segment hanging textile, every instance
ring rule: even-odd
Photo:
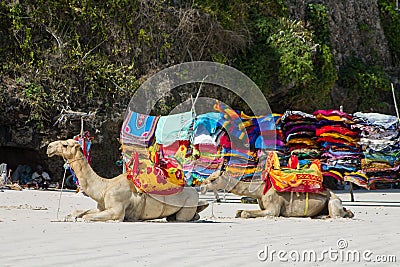
[[[147,147],[151,142],[154,135],[157,123],[159,116],[153,116],[137,113],[133,111],[129,111],[127,115],[124,120],[121,131],[121,140],[124,145],[135,145],[143,147]]]
[[[165,116],[161,116],[158,121],[156,128],[155,134],[156,138],[156,143],[164,145],[170,145],[176,141],[183,140],[190,140],[191,138],[193,123],[193,112],[187,112]]]

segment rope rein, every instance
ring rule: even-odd
[[[65,163],[64,162],[63,168],[64,166],[64,173],[61,186],[60,193],[58,201],[57,215],[56,216],[58,221],[60,221],[59,216],[60,209],[61,203],[61,199],[63,191],[63,190],[65,183],[66,174],[68,166],[72,163],[79,160],[86,159],[84,156],[80,158],[70,161],[67,160],[64,156],[64,154],[62,154],[63,159]],[[64,220],[65,222],[65,219]]]
[[[62,194],[65,181],[66,173],[67,169],[64,167],[64,173],[62,181],[62,183],[61,187],[60,194],[58,201],[57,216],[57,220],[60,221],[59,216],[60,206]]]
[[[86,159],[84,156],[83,157],[76,159],[75,159],[71,161],[69,161],[65,159],[64,160],[66,163],[67,164],[69,165],[74,162],[77,161],[84,159]]]

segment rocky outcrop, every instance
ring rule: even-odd
[[[305,20],[307,7],[311,3],[319,3],[327,6],[330,34],[330,38],[332,50],[337,66],[342,66],[347,58],[352,55],[367,62],[387,67],[391,66],[391,59],[388,44],[381,25],[378,6],[376,0],[370,0],[358,1],[354,0],[324,1],[302,0],[303,1],[289,0],[285,2],[287,3],[291,17],[298,20]]]
[[[249,33],[243,32],[227,31],[210,15],[195,9],[182,9],[170,7],[160,24],[163,28],[157,30],[151,22],[154,18],[150,15],[143,15],[144,21],[136,19],[143,37],[135,42],[117,38],[124,32],[115,30],[115,40],[111,39],[99,47],[105,46],[108,54],[116,43],[121,42],[119,51],[129,50],[131,45],[135,48],[130,56],[121,52],[117,62],[123,64],[128,64],[132,58],[139,83],[162,68],[181,62],[200,60],[211,60],[218,55],[221,50],[225,49],[223,55],[228,55],[226,60],[230,60],[249,43]],[[307,8],[310,3],[319,3],[327,6],[330,35],[330,43],[337,68],[343,66],[347,58],[353,55],[365,62],[376,64],[389,69],[392,65],[389,47],[382,28],[377,0],[340,0],[336,1],[304,0],[285,0],[291,18],[304,21],[307,15]],[[39,161],[43,162],[56,179],[61,179],[63,172],[61,159],[48,159],[45,154],[46,145],[54,140],[70,138],[80,132],[80,121],[74,121],[62,126],[60,125],[52,126],[57,119],[54,114],[46,113],[48,126],[44,128],[29,120],[30,105],[25,101],[23,87],[16,81],[0,74],[0,103],[6,106],[5,111],[6,115],[0,119],[0,149],[6,147],[9,153],[22,153],[29,148],[32,168]],[[122,168],[115,165],[120,156],[118,137],[120,128],[129,98],[116,95],[114,103],[107,103],[107,99],[98,96],[91,102],[83,102],[71,107],[84,111],[99,107],[95,120],[84,125],[86,130],[90,130],[95,137],[92,149],[92,166],[95,171],[107,177],[112,177],[121,172]],[[331,92],[332,101],[337,109],[342,104],[347,112],[353,112],[357,106],[356,99],[350,98],[346,88],[340,88],[336,85]],[[188,90],[173,93],[169,98],[158,104],[166,106],[188,99]],[[220,90],[213,92],[209,89],[204,89],[205,95],[224,95],[224,100],[234,99]],[[144,1],[139,13],[154,14],[149,6],[152,1]],[[60,90],[70,90],[59,94],[73,94],[72,87],[63,85]],[[61,109],[60,102],[53,105],[59,105],[57,110]],[[170,28],[175,28],[169,37]],[[110,104],[105,111],[105,103]],[[173,1],[180,4],[185,1]],[[90,76],[80,72],[79,75]],[[65,65],[60,63],[60,69]],[[95,53],[96,46],[91,52]]]

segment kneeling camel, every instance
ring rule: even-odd
[[[155,195],[143,193],[138,190],[132,182],[127,179],[127,174],[125,173],[110,179],[103,178],[95,173],[88,163],[79,144],[75,140],[69,140],[55,141],[49,144],[47,150],[47,155],[50,157],[56,155],[61,156],[69,164],[76,174],[82,189],[90,198],[97,202],[97,209],[75,211],[70,215],[77,218],[81,217],[86,221],[105,221],[112,220],[121,221],[125,220],[130,221],[146,220],[163,218],[167,218],[168,221],[190,221],[199,219],[198,213],[206,208],[209,204],[205,201],[199,201],[199,196],[197,192],[194,188],[184,187],[182,191],[171,195]],[[139,164],[139,168],[143,168],[147,167]]]
[[[203,181],[200,189],[203,194],[209,190],[224,190],[237,195],[251,197],[257,199],[260,210],[238,210],[235,217],[250,218],[269,216],[300,217],[317,217],[315,216],[336,218],[340,217],[349,218],[355,217],[353,213],[342,206],[341,200],[331,190],[326,190],[320,193],[307,193],[285,192],[278,192],[272,187],[263,195],[265,181],[243,182],[231,177],[220,171],[216,171]]]

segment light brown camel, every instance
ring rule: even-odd
[[[63,157],[64,160],[69,163],[76,175],[83,191],[91,198],[97,202],[97,209],[74,211],[70,216],[79,218],[81,217],[86,221],[105,221],[112,220],[121,221],[125,220],[130,221],[147,220],[152,219],[165,218],[169,221],[190,221],[199,219],[198,212],[204,210],[209,204],[205,201],[199,201],[199,196],[195,188],[185,187],[179,193],[164,196],[154,195],[139,192],[132,182],[127,179],[127,174],[125,173],[110,179],[103,178],[96,174],[90,166],[84,156],[80,145],[72,139],[63,141],[56,141],[49,144],[47,150],[47,155],[50,157],[56,155]]]
[[[306,193],[278,192],[272,187],[263,195],[265,181],[249,182],[243,182],[231,177],[217,170],[202,182],[201,189],[203,194],[209,190],[219,190],[223,189],[231,193],[241,196],[251,197],[257,199],[260,210],[238,210],[235,217],[250,218],[269,216],[300,217],[312,217],[319,216],[322,218],[328,216],[332,218],[343,217],[351,218],[355,215],[351,211],[344,208],[340,199],[331,190],[326,190],[321,193],[308,193],[308,200]]]

